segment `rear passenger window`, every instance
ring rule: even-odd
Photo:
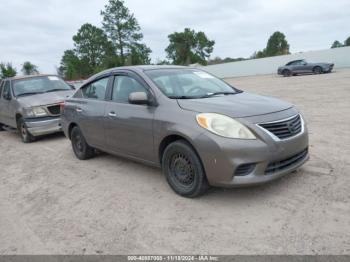
[[[10,81],[5,81],[5,83],[3,85],[2,98],[7,99],[8,97],[12,97],[11,92],[10,85]]]
[[[4,81],[1,81],[0,79],[0,97],[2,94],[2,88]]]
[[[81,89],[83,98],[87,98],[94,99],[103,100],[105,99],[106,91],[109,79],[109,77],[107,77],[102,79],[101,79],[94,82],[86,86]]]

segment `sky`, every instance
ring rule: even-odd
[[[199,0],[125,0],[125,4],[136,17],[141,27],[144,37],[143,41],[152,49],[152,62],[166,58],[164,50],[168,44],[168,35],[176,31],[182,31],[186,27],[205,32],[208,38],[216,42],[211,57],[249,57],[253,52],[264,48],[270,35],[277,30],[285,34],[292,53],[305,51],[326,49],[330,47],[334,40],[344,41],[350,34],[350,0],[317,0],[312,1],[300,0]],[[72,36],[77,32],[81,25],[88,22],[100,27],[102,19],[100,13],[106,4],[108,0],[1,0],[0,9],[0,62],[12,62],[19,72],[23,62],[30,61],[38,66],[41,73],[55,73],[64,51],[73,48]]]

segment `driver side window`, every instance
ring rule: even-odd
[[[135,79],[129,76],[119,75],[114,78],[114,80],[112,92],[112,101],[123,103],[129,103],[129,95],[134,92],[143,92],[148,93],[147,89],[139,82]]]

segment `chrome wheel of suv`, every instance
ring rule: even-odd
[[[27,128],[27,127],[23,119],[24,118],[19,118],[17,123],[18,129],[19,132],[23,142],[25,143],[29,143],[34,141],[35,139],[35,137],[31,135]]]

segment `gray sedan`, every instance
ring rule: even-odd
[[[96,149],[152,165],[161,167],[170,186],[178,194],[188,197],[194,197],[206,191],[209,186],[233,187],[260,184],[279,178],[295,170],[308,160],[308,133],[303,117],[292,104],[276,99],[247,93],[237,89],[208,73],[194,68],[167,66],[137,66],[111,69],[91,77],[62,107],[62,127],[65,134],[71,141],[73,150],[77,158],[83,160],[94,157]]]
[[[279,67],[278,70],[278,74],[285,76],[285,77],[300,74],[307,74],[314,73],[312,74],[330,73],[335,65],[332,63],[310,63],[305,60],[295,60],[289,62],[284,66]]]
[[[33,142],[37,136],[44,135],[61,131],[60,122],[60,105],[65,99],[73,94],[73,89],[60,78],[54,75],[38,75],[34,76],[16,77],[3,80],[0,86],[0,130],[7,126],[18,129],[24,143]]]

